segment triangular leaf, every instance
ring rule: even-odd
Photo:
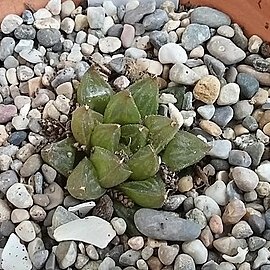
[[[72,133],[76,140],[78,142],[82,145],[84,145],[88,146],[90,142],[91,134],[94,128],[98,121],[97,122],[96,118],[102,120],[102,114],[100,118],[98,113],[92,110],[87,106],[82,106],[80,107],[79,107],[74,111],[72,115],[71,126]]]
[[[100,74],[93,69],[89,69],[84,75],[82,78],[81,82],[77,90],[77,100],[79,104],[83,105],[87,105],[92,109],[93,109],[98,112],[103,113],[109,101],[110,97],[114,93],[109,84],[102,78]]]
[[[163,150],[166,145],[171,141],[178,130],[178,126],[177,123],[167,117],[158,115],[151,115],[146,117],[144,121],[145,125],[149,130],[149,137],[150,141],[153,146],[154,150],[158,153]]]
[[[129,169],[127,165],[123,163],[123,160],[121,160],[114,154],[108,150],[97,146],[93,148],[93,152],[91,153],[90,160],[93,164],[97,171],[98,176],[100,185],[105,188],[110,188],[115,186],[123,182],[128,179],[132,172]]]
[[[131,94],[128,90],[124,90],[112,96],[106,108],[104,115],[104,123],[117,123],[122,125],[129,124],[139,123],[141,121],[141,117],[138,109]]]
[[[149,178],[153,176],[158,172],[159,168],[159,160],[157,155],[153,149],[151,145],[147,145],[134,154],[127,163],[127,164],[132,172],[130,179],[135,180],[144,180]]]
[[[203,158],[207,153],[210,149],[209,145],[208,145],[194,135],[188,132],[184,131],[179,131],[167,146],[162,156],[162,160],[171,170],[178,171],[189,166],[194,164]]]
[[[121,127],[121,138],[125,144],[130,146],[131,151],[134,152],[138,151],[139,149],[147,144],[147,140],[149,132],[149,131],[145,126],[138,124],[132,124],[128,125],[125,125]]]
[[[131,86],[129,88],[130,91],[138,108],[142,118],[143,118],[148,115],[153,115],[157,114],[158,108],[158,96],[159,90],[157,82],[153,79],[149,77],[141,80],[135,83]]]
[[[68,138],[61,141],[54,143],[49,144],[44,147],[41,151],[41,156],[44,161],[56,170],[63,175],[67,177],[71,172],[73,168],[75,159],[76,150],[73,145],[74,144],[74,140],[72,138]]]
[[[166,193],[165,186],[163,182],[160,178],[149,178],[149,179],[142,181],[132,181],[123,183],[117,187],[133,201],[137,204],[143,207],[150,208],[160,208],[163,204],[165,199]]]
[[[91,140],[91,146],[98,146],[114,152],[118,149],[121,134],[121,130],[120,125],[116,124],[98,124],[94,129],[92,133]]]
[[[85,157],[75,168],[72,172],[68,178],[67,183],[67,188],[69,192],[74,198],[82,200],[91,200],[96,199],[102,196],[106,191],[106,190],[102,188],[99,184],[96,170],[95,169],[91,162]]]

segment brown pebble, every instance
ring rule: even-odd
[[[225,224],[235,224],[240,221],[242,217],[246,214],[246,210],[245,205],[241,200],[237,199],[234,199],[228,203],[223,214],[222,219]]]
[[[153,256],[151,257],[147,260],[147,264],[148,264],[150,270],[161,270],[163,266],[163,264],[161,262],[158,258],[158,257]]]
[[[235,136],[240,136],[244,134],[248,134],[249,132],[250,131],[241,124],[238,124],[237,126],[236,124],[234,128]]]
[[[270,136],[270,122],[266,124],[263,128],[263,132],[268,136]]]
[[[195,99],[199,100],[207,104],[213,104],[217,99],[219,95],[220,89],[220,81],[215,76],[211,75],[207,75],[200,79],[195,86],[193,91]]]
[[[206,226],[201,232],[199,239],[200,237],[200,239],[206,247],[211,247],[214,239],[213,235],[209,226]]]
[[[223,225],[221,217],[217,215],[213,215],[210,219],[209,222],[209,226],[211,230],[214,234],[222,234],[223,232]]]
[[[200,127],[205,131],[211,135],[216,137],[221,135],[222,133],[222,131],[220,127],[215,123],[211,121],[207,120],[201,120],[199,124]]]
[[[256,106],[262,105],[266,103],[268,96],[268,91],[261,88],[259,88],[259,89],[255,95],[251,98],[251,103],[255,105]]]
[[[193,187],[193,180],[192,176],[188,176],[190,175],[186,176],[185,176],[179,179],[178,186],[178,190],[181,192],[185,192],[190,191]]]
[[[29,211],[31,218],[35,221],[40,222],[44,221],[45,217],[46,219],[46,215],[47,215],[45,210],[41,207],[37,205],[35,205],[31,207]]]
[[[266,124],[270,122],[270,110],[266,110],[263,114],[259,121],[259,127],[262,129]]]

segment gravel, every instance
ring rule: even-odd
[[[166,1],[129,1],[126,5],[116,6],[114,1],[107,0],[101,5],[82,7],[76,7],[73,1],[50,0],[45,7],[35,11],[25,10],[21,16],[10,14],[1,21],[0,56],[2,63],[0,70],[0,243],[1,269],[29,270],[34,269],[94,269],[105,270],[190,269],[268,269],[270,216],[269,211],[270,181],[269,143],[270,139],[270,121],[269,90],[270,82],[269,45],[256,35],[247,38],[239,25],[235,23],[224,13],[209,7],[199,7],[179,12],[174,2]],[[113,201],[108,194],[97,200],[84,202],[73,198],[66,189],[66,179],[41,158],[40,150],[50,142],[56,141],[68,131],[70,117],[76,105],[74,99],[79,82],[90,66],[98,67],[109,83],[119,92],[144,76],[156,77],[160,87],[160,113],[174,117],[180,127],[191,132],[210,145],[211,149],[205,158],[190,169],[175,173],[166,169],[166,180],[174,184],[167,188],[167,197],[161,209],[131,208],[128,218],[121,212],[114,212]]]

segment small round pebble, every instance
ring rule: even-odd
[[[117,234],[117,235],[121,235],[125,233],[127,227],[126,223],[124,219],[118,217],[114,217],[111,221],[111,223],[113,227]]]

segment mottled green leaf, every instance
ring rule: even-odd
[[[181,110],[183,105],[184,95],[186,91],[186,87],[184,86],[174,86],[163,90],[159,93],[163,94],[161,93],[166,93],[174,95],[174,96],[177,100],[177,101],[174,105],[180,110]]]
[[[114,154],[108,150],[97,146],[98,147],[94,147],[90,157],[90,160],[93,164],[97,171],[98,176],[100,185],[105,188],[110,188],[115,186],[123,182],[128,179],[132,172],[129,169],[127,165]]]
[[[80,106],[82,107],[78,107],[73,113],[72,116],[71,127],[72,133],[76,140],[78,142],[82,145],[84,145],[88,146],[90,142],[91,134],[97,122],[96,119],[96,115],[99,119],[103,119],[99,117],[98,116],[99,114],[90,109],[88,106]]]
[[[135,83],[131,86],[129,88],[130,91],[138,108],[140,113],[143,118],[148,115],[153,115],[157,114],[158,108],[158,95],[159,91],[157,81],[149,77],[141,80]]]
[[[141,121],[141,117],[138,109],[131,94],[128,90],[123,90],[112,96],[106,108],[104,115],[104,123],[117,123],[122,125],[129,124],[138,123]]]
[[[74,198],[82,200],[91,200],[96,199],[102,196],[106,191],[106,190],[102,188],[99,184],[98,180],[97,173],[94,167],[87,157],[85,157],[75,168],[72,172],[68,178],[67,183],[67,188],[69,192]]]
[[[89,69],[84,75],[79,86],[77,90],[77,100],[79,104],[83,105],[87,105],[92,109],[93,109],[98,112],[103,113],[110,99],[110,96],[114,93],[109,84],[102,78],[100,74],[93,69]]]
[[[168,117],[157,115],[151,115],[146,117],[144,121],[145,125],[149,130],[149,137],[150,141],[153,146],[154,150],[158,153],[163,150],[166,145],[171,141],[178,130],[178,126],[177,125],[173,120],[168,118]]]
[[[68,138],[61,141],[55,143],[51,143],[45,146],[41,151],[41,156],[44,161],[56,170],[63,175],[67,177],[71,172],[73,168],[75,159],[76,150],[73,145],[74,144],[74,140],[72,138]]]
[[[163,204],[165,199],[166,193],[165,186],[163,182],[160,178],[149,178],[149,179],[141,181],[132,181],[123,183],[117,187],[133,201],[137,204],[143,207],[150,208],[160,208]]]
[[[94,129],[92,133],[91,140],[91,146],[98,146],[104,148],[113,152],[117,150],[119,146],[119,143],[121,134],[121,130],[120,125],[116,124],[98,124]]]
[[[148,145],[138,150],[130,159],[127,163],[129,167],[132,172],[130,179],[135,180],[144,180],[149,178],[153,176],[158,172],[159,168],[159,162],[158,157],[151,145]]]
[[[125,144],[130,146],[131,151],[134,152],[138,151],[139,149],[147,144],[147,140],[149,131],[145,126],[138,124],[131,124],[129,125],[125,125],[121,127],[121,138]]]
[[[167,146],[162,156],[162,160],[171,170],[178,171],[189,166],[194,164],[203,158],[211,148],[205,143],[194,135],[188,132],[184,131],[179,131]]]
[[[117,217],[123,218],[125,221],[127,225],[127,229],[125,233],[126,233],[130,236],[136,236],[141,235],[141,234],[137,229],[134,223],[134,215],[135,213],[138,209],[139,208],[135,206],[132,208],[128,208],[126,207],[122,204],[116,201],[114,203],[114,209]]]

